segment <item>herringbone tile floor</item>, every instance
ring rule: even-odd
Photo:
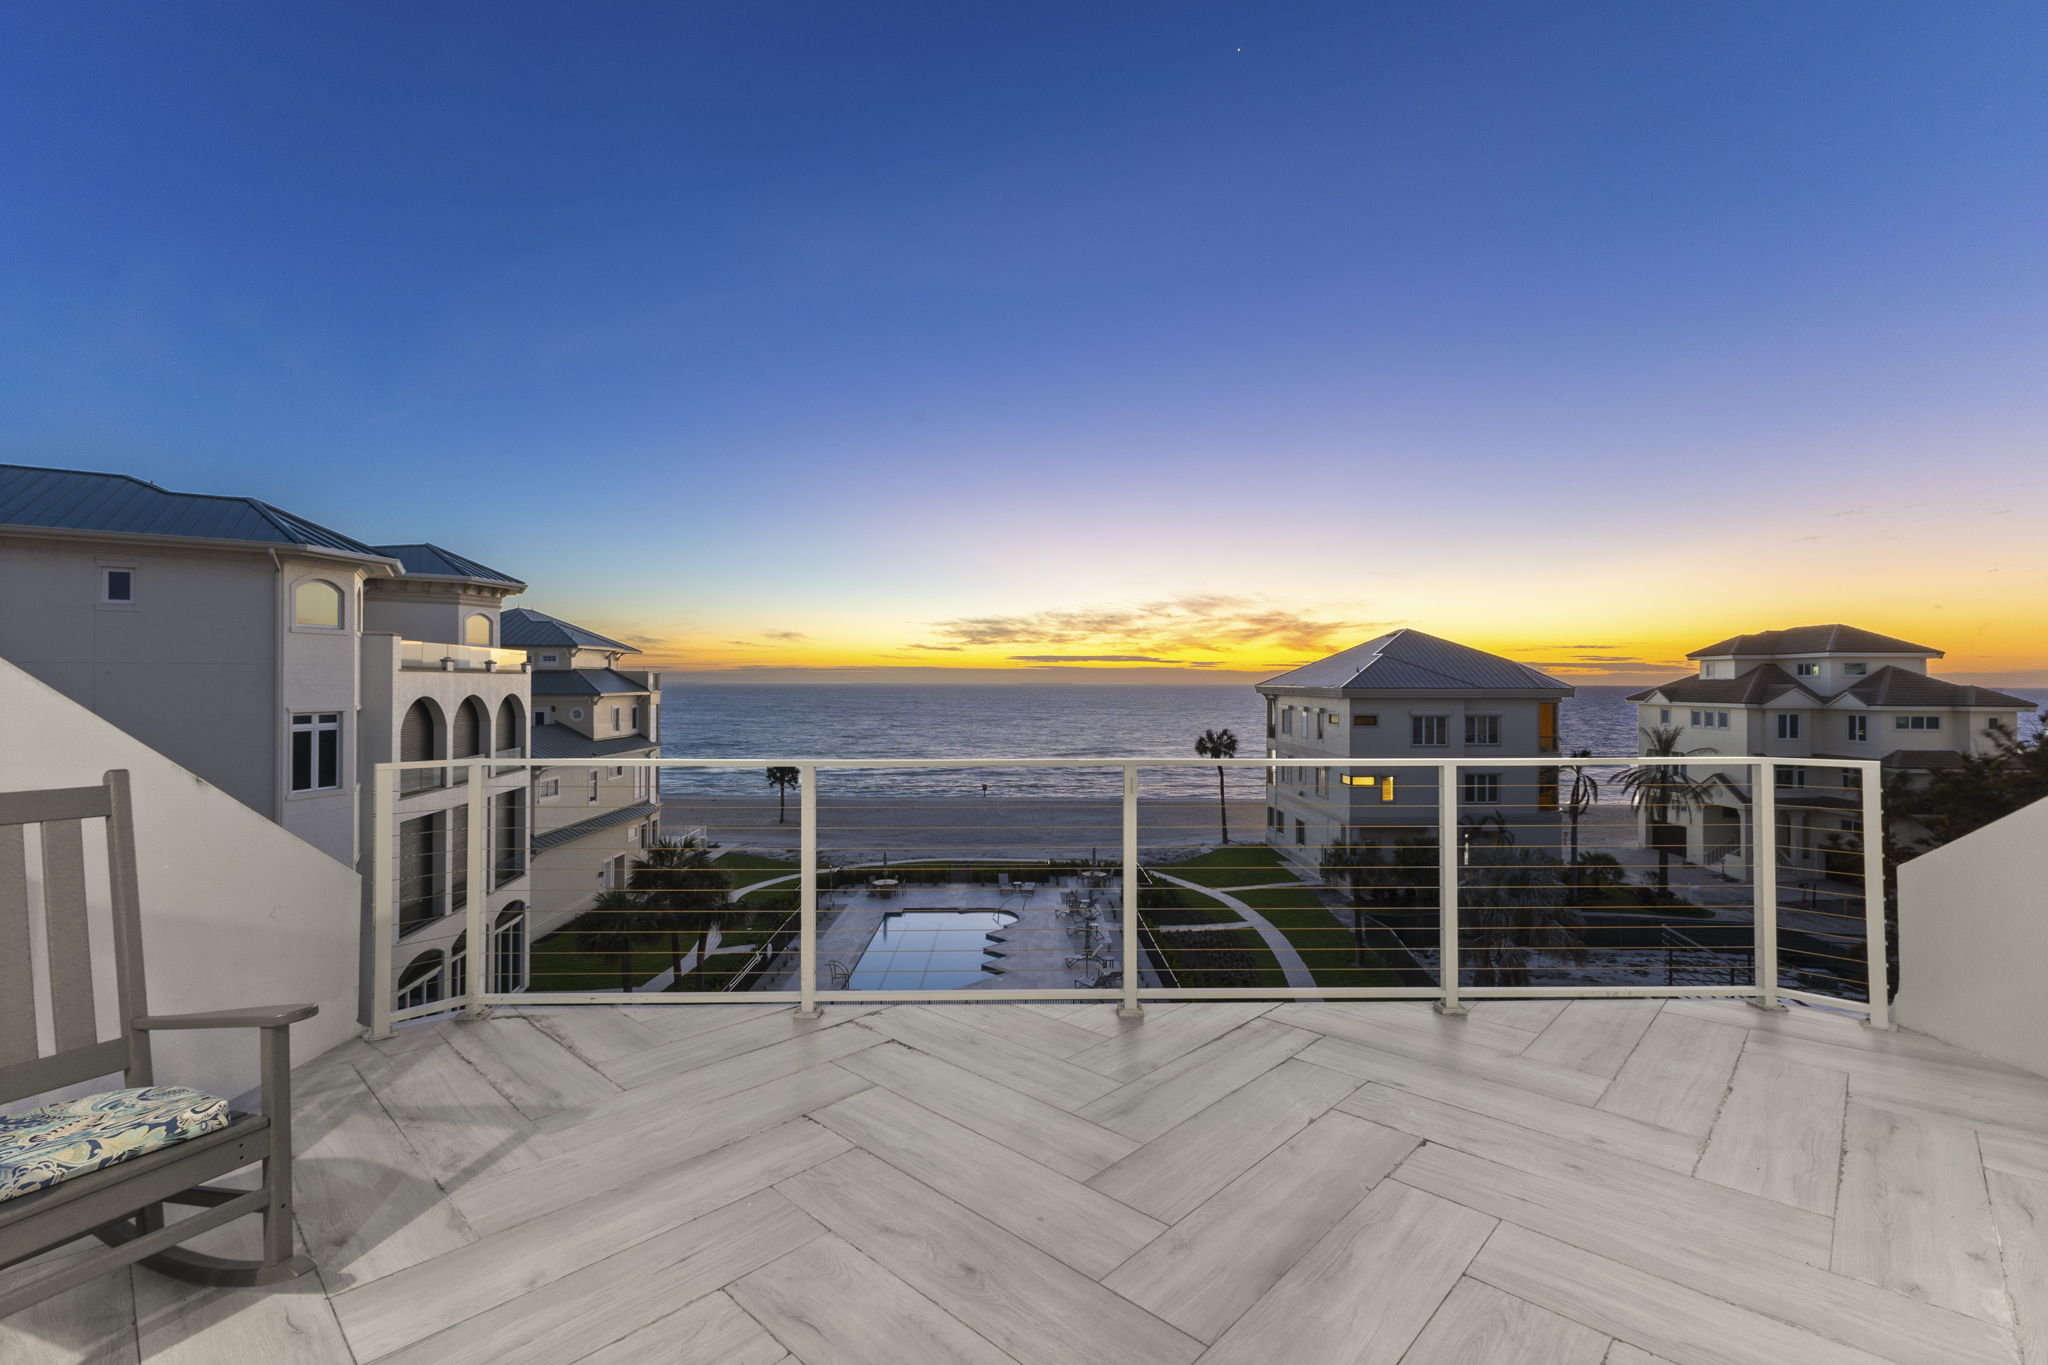
[[[1160,1004],[1132,1023],[1099,1004],[835,1007],[814,1023],[762,1005],[542,1010],[434,1025],[327,1055],[299,1074],[300,1225],[321,1277],[276,1291],[193,1291],[142,1271],[108,1278],[0,1324],[0,1361],[496,1365],[957,1365],[1180,1365],[1658,1365],[2048,1365],[2048,1083],[1917,1035],[1875,1033],[1814,1010],[1769,1015],[1724,1001],[1484,1003],[1460,1020],[1411,1004]]]

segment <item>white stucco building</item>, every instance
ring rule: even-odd
[[[1374,768],[1368,760],[1379,758],[1460,759],[1458,800],[1461,823],[1506,824],[1520,847],[1555,847],[1558,821],[1557,772],[1555,768],[1488,768],[1486,759],[1558,753],[1558,706],[1573,688],[1522,664],[1416,630],[1402,628],[1256,685],[1266,699],[1268,757],[1300,760],[1273,770],[1267,801],[1267,841],[1292,860],[1314,868],[1334,843],[1389,845],[1396,839],[1433,836],[1438,822],[1438,775],[1424,768]]]
[[[2016,731],[2021,714],[2035,707],[2022,698],[1929,676],[1929,663],[1943,651],[1847,625],[1829,623],[1739,635],[1690,652],[1699,672],[1631,695],[1638,707],[1643,752],[1650,752],[1652,736],[1666,730],[1690,777],[1711,783],[1707,802],[1673,809],[1670,820],[1644,830],[1645,842],[1737,878],[1747,877],[1752,865],[1748,820],[1752,776],[1747,768],[1712,764],[1714,755],[1753,755],[1815,762],[1780,766],[1775,787],[1778,860],[1791,868],[1826,872],[1832,856],[1849,872],[1860,872],[1860,771],[1827,766],[1829,758],[1881,760],[1886,770],[1920,777],[1953,765],[1961,754],[1991,750],[1989,727],[1994,719]]]

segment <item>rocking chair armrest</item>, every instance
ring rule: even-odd
[[[173,1015],[143,1015],[132,1020],[132,1027],[141,1030],[175,1030],[241,1028],[281,1028],[312,1017],[318,1012],[318,1004],[298,1003],[286,1005],[265,1006]]]

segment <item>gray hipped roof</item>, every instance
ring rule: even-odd
[[[558,646],[568,648],[579,647],[627,653],[640,653],[634,647],[530,608],[513,608],[501,612],[500,625],[502,642],[506,647],[524,648]]]
[[[0,525],[120,534],[209,539],[307,547],[380,559],[390,557],[385,552],[253,498],[173,492],[129,475],[0,464]]]
[[[1781,656],[1839,653],[1898,654],[1943,658],[1943,651],[1844,624],[1835,623],[1786,628],[1736,636],[1688,653],[1687,658],[1714,658],[1743,655]]]
[[[398,560],[409,576],[456,578],[505,583],[520,587],[526,586],[523,581],[430,543],[405,545],[389,545],[376,547],[377,552]]]
[[[1483,691],[1550,691],[1562,696],[1572,694],[1574,688],[1524,664],[1405,627],[1258,684],[1259,691],[1302,689],[1418,691],[1470,690]]]
[[[622,695],[649,692],[648,686],[609,669],[575,669],[545,670],[537,669],[530,672],[530,693],[534,697]]]

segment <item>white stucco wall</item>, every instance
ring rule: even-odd
[[[17,790],[98,784],[108,769],[128,769],[133,792],[149,1004],[153,1013],[176,1013],[304,1001],[318,1003],[321,1014],[291,1030],[294,1061],[303,1061],[355,1035],[359,882],[353,871],[8,662],[0,659],[0,789]],[[255,1086],[257,1050],[254,1035],[232,1030],[157,1035],[157,1078],[235,1097]]]
[[[2048,1077],[2048,989],[2043,988],[2043,971],[2048,968],[2048,800],[2043,800],[1899,868],[1899,986],[1894,1009],[1899,1024]]]

